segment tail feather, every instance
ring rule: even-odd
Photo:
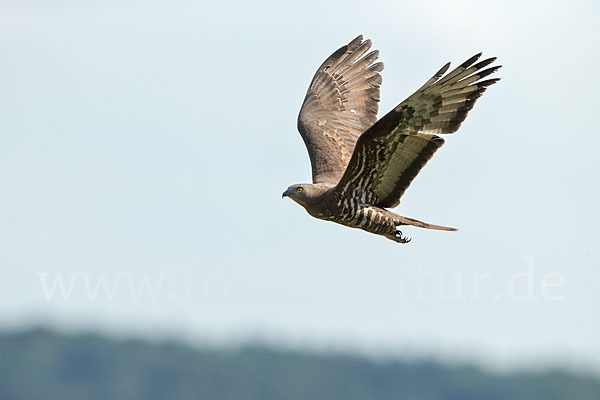
[[[437,230],[450,231],[457,231],[457,228],[441,226],[427,223],[410,218],[398,215],[397,217],[398,225],[410,225],[418,227]]]

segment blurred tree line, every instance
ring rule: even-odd
[[[539,399],[600,400],[600,378],[558,371],[492,374],[471,366],[450,366],[428,361],[375,361],[349,355],[308,353],[279,350],[258,346],[235,349],[197,349],[174,343],[154,344],[136,340],[115,340],[92,335],[69,336],[42,330],[34,330],[26,332],[0,334],[0,399],[13,400],[53,399],[70,400],[104,399],[117,400],[193,399],[266,400],[370,399],[419,400],[534,400]]]

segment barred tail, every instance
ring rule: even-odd
[[[457,231],[458,229],[456,228],[441,226],[427,223],[410,218],[397,215],[395,215],[395,221],[399,225],[410,225],[418,227],[437,230],[450,231]]]

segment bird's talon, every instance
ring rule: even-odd
[[[394,241],[405,244],[410,242],[411,240],[411,239],[402,235],[402,232],[397,230],[397,231],[394,232],[393,237],[388,236],[389,238],[393,238]]]

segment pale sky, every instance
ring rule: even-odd
[[[43,324],[69,331],[93,330],[118,335],[179,338],[195,343],[258,339],[323,348],[344,348],[378,354],[419,355],[484,362],[491,366],[564,365],[600,370],[600,254],[598,246],[600,159],[597,120],[599,9],[595,2],[388,1],[370,5],[364,2],[252,2],[66,1],[0,1],[0,313],[3,329]],[[403,100],[449,60],[456,66],[477,52],[499,57],[501,82],[488,90],[464,123],[415,180],[395,212],[429,222],[461,228],[455,233],[405,228],[412,241],[408,246],[313,218],[280,194],[289,184],[310,181],[309,159],[296,128],[296,116],[313,73],[329,54],[361,33],[372,40],[386,66],[383,75],[381,115]],[[54,285],[62,278],[66,296]]]

